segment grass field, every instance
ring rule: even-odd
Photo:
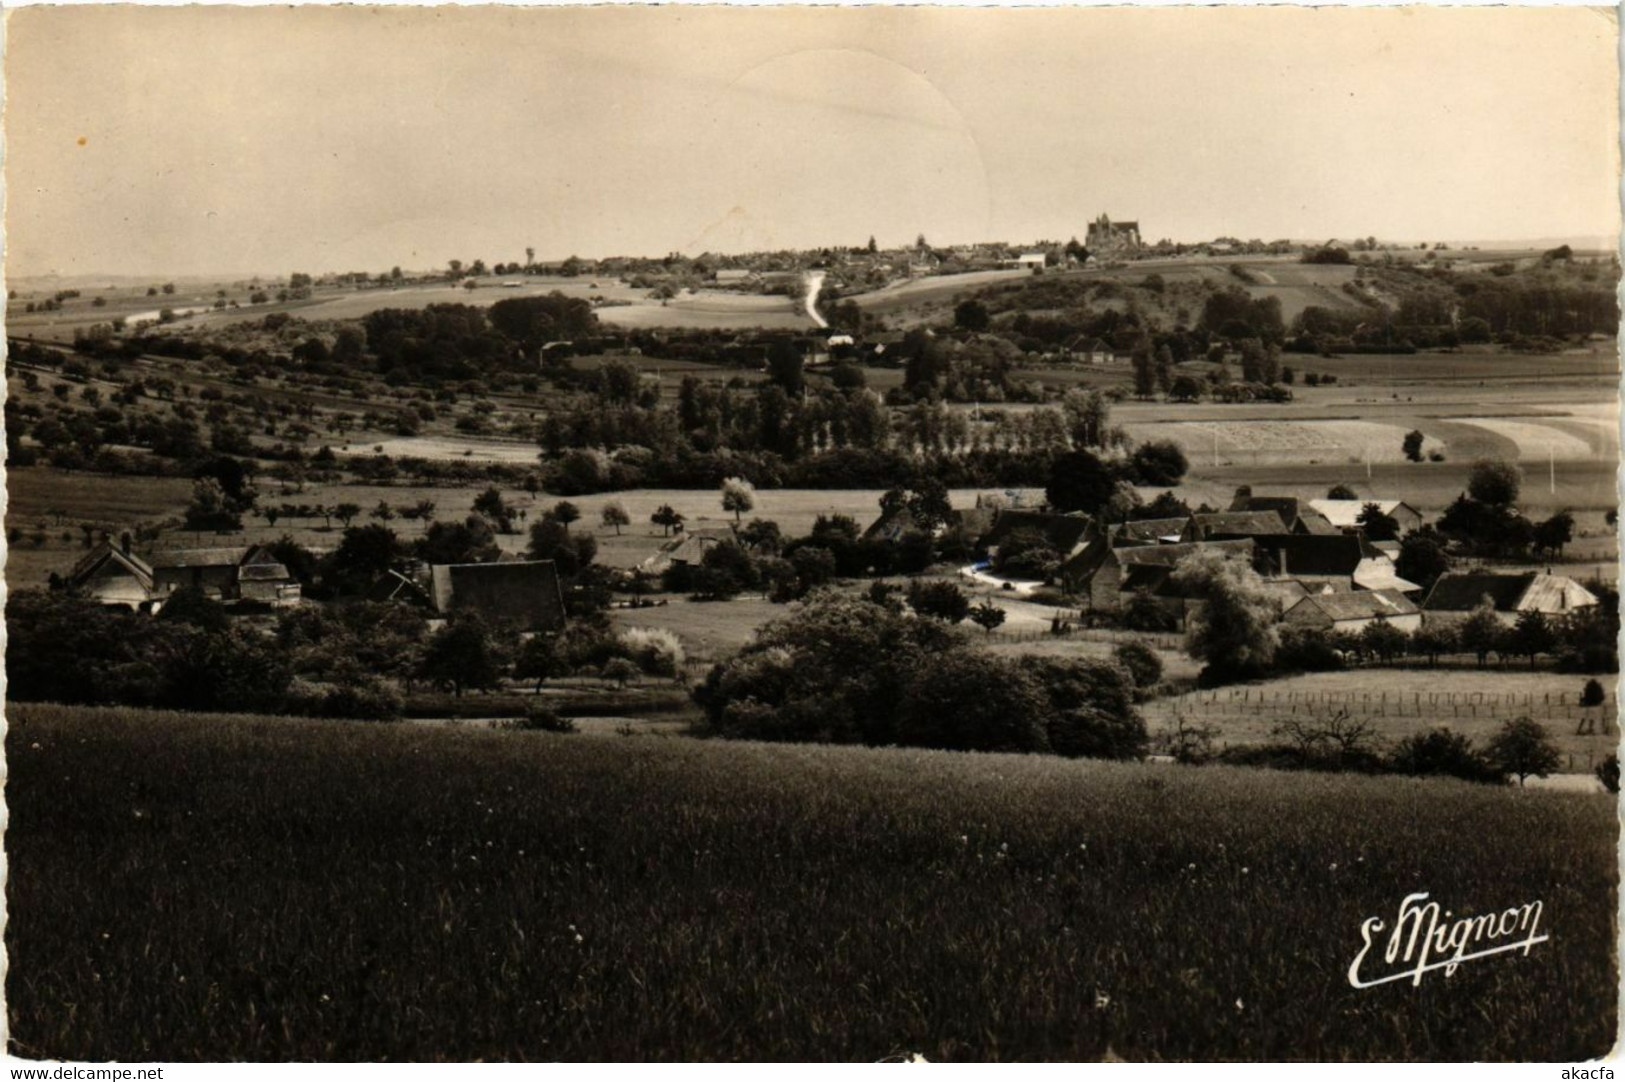
[[[1580,1060],[1606,1053],[1615,1038],[1615,802],[1604,797],[1418,781],[958,754],[557,736],[433,726],[385,726],[16,705],[8,735],[8,1002],[14,1055],[85,1060],[318,1059],[876,1059],[918,1053],[934,1060],[1128,1058]],[[1549,942],[1424,978],[1355,991],[1345,979],[1367,917],[1391,918],[1404,895],[1421,890],[1463,915],[1541,900]]]

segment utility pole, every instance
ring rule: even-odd
[[[1548,443],[1549,475],[1549,493],[1555,495],[1555,454],[1553,444]]]

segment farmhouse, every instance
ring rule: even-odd
[[[1186,556],[1199,551],[1216,550],[1252,557],[1254,542],[1251,538],[1215,542],[1158,544],[1123,547],[1112,547],[1098,542],[1091,544],[1062,564],[1058,574],[1067,592],[1086,596],[1086,608],[1099,611],[1111,611],[1120,607],[1129,593],[1142,588],[1171,602],[1169,607],[1184,613],[1186,599],[1168,580],[1177,563]]]
[[[301,599],[301,587],[284,565],[262,544],[245,547],[218,547],[166,550],[150,555],[154,597],[161,599],[181,588],[195,588],[211,599],[223,602],[247,602],[280,606],[295,603]]]
[[[1059,514],[1005,509],[998,512],[991,527],[978,541],[976,547],[991,557],[996,555],[1000,544],[1018,531],[1031,531],[1043,535],[1051,548],[1064,558],[1078,551],[1086,542],[1094,526],[1092,519],[1082,514]]]
[[[900,507],[888,512],[883,512],[862,534],[862,540],[895,543],[908,534],[922,532],[917,525],[913,513],[906,507]],[[933,535],[939,535],[949,530],[960,530],[973,537],[979,536],[991,528],[995,515],[991,509],[978,507],[973,509],[951,511],[947,525],[933,530]]]
[[[1182,542],[1190,542],[1276,535],[1287,533],[1280,516],[1270,511],[1228,511],[1230,512],[1193,513],[1186,522],[1179,538]]]
[[[1523,613],[1532,611],[1551,616],[1560,616],[1597,605],[1597,597],[1573,579],[1565,576],[1536,572],[1509,573],[1486,571],[1449,572],[1439,578],[1423,603],[1423,613],[1428,621],[1450,622],[1465,619],[1488,598],[1498,620],[1510,625]]]
[[[639,566],[640,570],[653,575],[661,575],[674,565],[699,566],[706,552],[716,545],[734,539],[734,530],[730,527],[688,530],[663,543],[658,551],[643,561]]]
[[[1361,527],[1358,520],[1366,505],[1375,503],[1383,513],[1395,519],[1402,535],[1422,526],[1423,518],[1420,512],[1403,501],[1393,500],[1350,500],[1316,499],[1311,501],[1309,506],[1343,532],[1353,532]]]
[[[240,547],[213,547],[159,551],[151,554],[155,592],[163,597],[179,589],[188,587],[200,590],[207,596],[217,600],[229,599],[236,584],[238,563],[244,558],[245,550]]]
[[[1332,535],[1338,532],[1338,528],[1313,507],[1313,501],[1307,502],[1291,497],[1254,496],[1249,492],[1238,492],[1229,507],[1230,512],[1273,512],[1279,517],[1287,533]]]
[[[1335,591],[1392,589],[1405,593],[1420,591],[1418,585],[1398,577],[1392,561],[1359,534],[1351,535],[1337,533],[1332,535],[1281,534],[1254,538],[1258,551],[1257,568],[1266,578],[1293,579],[1303,583],[1312,594],[1328,586]]]
[[[70,588],[104,605],[120,606],[139,611],[149,610],[155,596],[153,588],[153,568],[129,550],[127,534],[123,544],[116,546],[105,540],[78,562],[65,579]]]
[[[1386,589],[1308,595],[1286,609],[1282,621],[1288,625],[1312,628],[1325,631],[1357,632],[1380,619],[1401,631],[1412,632],[1421,627],[1422,617],[1418,607],[1400,592]]]
[[[1084,336],[1080,335],[1067,344],[1067,352],[1081,362],[1093,365],[1107,365],[1119,363],[1122,356],[1112,343],[1105,338]]]
[[[435,612],[443,617],[469,611],[488,619],[513,623],[523,630],[558,630],[564,628],[565,616],[562,593],[554,561],[517,561],[479,564],[434,565],[431,569],[431,591]]]
[[[1030,271],[1034,273],[1042,273],[1047,265],[1047,258],[1044,252],[1024,252],[1013,259],[1006,260],[1005,264],[1010,267]]]
[[[1108,526],[1108,534],[1113,545],[1120,547],[1153,544],[1168,544],[1185,540],[1183,535],[1189,524],[1189,518],[1161,518],[1134,520]]]

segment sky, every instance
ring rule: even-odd
[[[1576,8],[1305,9],[239,8],[31,7],[6,12],[7,274],[188,275],[422,269],[463,262],[631,255],[903,243],[1025,242],[1081,236],[1097,214],[1139,222],[1144,238],[1457,240],[1608,236],[1618,234],[1617,28],[1613,12]]]

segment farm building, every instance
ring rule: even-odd
[[[242,547],[212,547],[159,551],[151,554],[150,560],[153,571],[155,592],[162,597],[186,586],[200,590],[206,595],[217,600],[229,599],[236,584],[238,563],[246,556]]]
[[[999,545],[1016,532],[1035,532],[1044,536],[1050,548],[1064,557],[1073,554],[1083,546],[1094,526],[1092,518],[1082,514],[1063,514],[1005,509],[998,511],[992,525],[978,541],[976,547],[990,556],[996,555]]]
[[[663,544],[657,552],[643,561],[639,566],[640,571],[659,576],[674,565],[698,566],[709,549],[717,544],[733,540],[735,531],[730,527],[719,527],[684,531]]]
[[[1338,591],[1391,589],[1406,593],[1420,591],[1420,586],[1398,577],[1393,562],[1361,536],[1337,533],[1332,535],[1287,534],[1254,537],[1258,551],[1257,568],[1267,578],[1299,580],[1313,593],[1325,586]]]
[[[1067,592],[1086,596],[1085,608],[1110,611],[1120,608],[1127,594],[1141,588],[1165,599],[1182,613],[1185,608],[1183,596],[1167,581],[1178,561],[1193,553],[1206,550],[1231,552],[1246,558],[1252,557],[1254,542],[1251,538],[1224,541],[1113,547],[1094,542],[1062,564],[1058,574]]]
[[[442,616],[472,612],[491,620],[511,622],[523,630],[558,630],[564,628],[565,616],[562,593],[554,561],[516,561],[479,564],[434,565],[431,569],[431,591],[435,612]]]
[[[301,596],[301,587],[285,566],[262,545],[245,547],[218,547],[166,550],[152,553],[149,558],[153,576],[153,594],[161,599],[181,588],[193,588],[218,601],[283,605],[297,602]]]
[[[66,578],[68,587],[104,605],[125,607],[135,610],[143,610],[150,607],[155,596],[153,588],[153,568],[129,550],[127,543],[117,546],[105,540],[76,564]]]
[[[895,542],[910,533],[920,532],[916,526],[913,513],[905,506],[889,512],[884,512],[862,533],[862,539]],[[961,530],[973,537],[978,537],[987,531],[993,523],[995,512],[991,509],[978,507],[973,509],[952,511],[946,526],[935,530],[933,535],[939,535],[949,530]]]
[[[1106,338],[1079,336],[1067,344],[1067,352],[1078,360],[1091,365],[1107,365],[1119,363],[1123,356]]]
[[[1273,511],[1229,511],[1208,513],[1193,513],[1186,522],[1179,538],[1181,542],[1190,542],[1276,535],[1281,535],[1287,532],[1281,518]]]
[[[1387,515],[1395,519],[1402,535],[1422,526],[1423,517],[1420,512],[1403,501],[1393,500],[1350,500],[1316,499],[1310,501],[1310,506],[1340,530],[1350,532],[1359,529],[1359,518],[1365,506],[1374,503]]]
[[[1018,257],[1004,261],[1007,266],[1017,269],[1028,270],[1034,273],[1042,273],[1047,265],[1047,258],[1044,252],[1023,252]]]
[[[1380,619],[1401,631],[1412,632],[1421,627],[1422,619],[1419,608],[1401,592],[1390,590],[1361,590],[1323,594],[1309,594],[1285,610],[1282,621],[1288,625],[1313,628],[1325,631],[1357,632]]]
[[[1122,547],[1138,545],[1175,543],[1184,539],[1182,535],[1189,523],[1189,518],[1160,518],[1136,520],[1111,525],[1108,530],[1112,545]]]
[[[1303,501],[1295,497],[1254,496],[1249,492],[1238,492],[1228,510],[1232,512],[1274,512],[1281,520],[1286,532],[1298,534],[1316,534],[1329,535],[1339,532],[1336,526],[1313,508],[1313,501]]]
[[[1573,579],[1566,576],[1537,572],[1510,573],[1486,571],[1449,572],[1439,578],[1422,605],[1424,616],[1431,621],[1450,621],[1466,619],[1487,597],[1498,619],[1511,625],[1522,612],[1537,611],[1549,616],[1560,616],[1597,605],[1598,598]]]
[[[756,273],[748,269],[720,269],[715,272],[715,280],[718,285],[737,285],[749,282]]]

